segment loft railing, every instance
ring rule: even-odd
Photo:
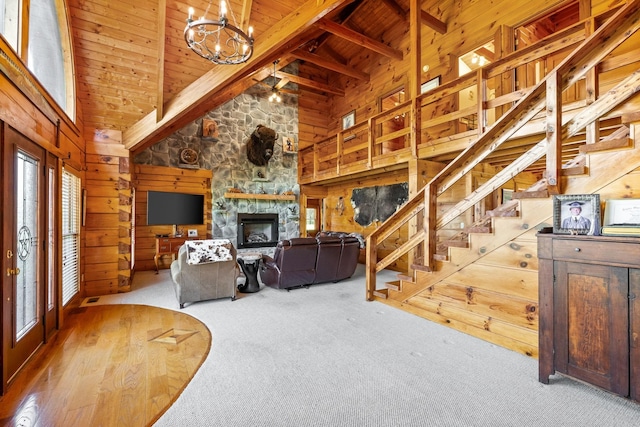
[[[376,288],[376,274],[402,256],[416,250],[426,267],[433,269],[436,244],[436,233],[442,226],[470,208],[542,157],[546,155],[546,179],[553,191],[560,192],[559,177],[563,159],[563,141],[582,131],[597,135],[597,130],[589,129],[601,117],[634,94],[640,81],[640,70],[633,73],[600,98],[596,99],[598,79],[605,69],[610,70],[614,65],[619,68],[633,64],[636,50],[632,42],[614,62],[606,57],[636,32],[640,24],[640,0],[628,3],[596,31],[568,54],[562,62],[532,88],[499,96],[489,102],[483,95],[477,109],[477,135],[470,141],[462,141],[470,144],[421,190],[367,238],[367,299],[373,299]],[[510,139],[527,131],[524,127],[540,118],[545,120],[545,136],[492,178],[441,215],[437,216],[437,198]],[[412,111],[411,117],[425,117],[424,110],[426,105],[437,110],[437,105],[472,81],[480,94],[486,94],[487,81],[514,68],[516,63],[509,57],[478,71],[475,78],[458,79],[432,93],[419,96],[422,102],[410,102],[414,108],[421,108],[421,112]],[[379,261],[377,250],[379,244],[402,227],[407,227],[410,236],[403,245]],[[562,97],[568,88],[574,88],[582,79],[585,83],[587,96],[584,102],[585,107],[571,117],[562,113],[569,103],[575,103],[575,97]],[[475,113],[470,109],[439,115],[426,124],[428,129]],[[487,107],[494,107],[494,113],[516,100],[516,92],[520,96],[519,100],[491,125]],[[425,143],[432,150],[437,150],[435,140],[452,140],[451,134],[420,143],[415,151],[421,159],[421,148]],[[541,48],[532,48],[525,51],[522,60],[529,55],[537,60],[542,57]],[[563,39],[554,37],[551,44],[561,50],[563,44],[554,41]],[[424,135],[425,127],[424,120],[419,128]],[[567,35],[578,37],[571,30],[567,30]]]

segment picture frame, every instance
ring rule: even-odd
[[[433,89],[437,88],[440,84],[441,76],[437,76],[437,77],[431,79],[421,84],[421,92],[419,93],[423,94]]]
[[[346,114],[342,117],[342,130],[345,130],[355,125],[355,110],[352,110],[352,111]]]
[[[265,167],[254,167],[252,173],[252,181],[257,182],[264,182],[269,181],[268,177],[267,168]]]
[[[600,199],[599,194],[576,194],[572,195],[555,195],[553,198],[553,234],[559,234],[586,235],[599,235],[600,227]]]
[[[196,229],[188,229],[188,237],[197,237],[198,235],[198,230]]]
[[[286,136],[282,137],[283,141],[283,145],[282,147],[283,153],[288,154],[293,154],[297,153],[297,144],[295,143],[295,139],[292,137]]]
[[[604,216],[603,224],[606,226],[625,226],[640,227],[640,199],[636,198],[629,198],[625,199],[609,199],[605,201]]]
[[[219,132],[218,125],[216,121],[211,119],[203,119],[202,124],[203,122],[202,131],[202,138],[219,138]]]

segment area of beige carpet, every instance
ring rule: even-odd
[[[177,400],[157,422],[156,426],[331,426],[511,426],[534,425],[572,426],[636,426],[640,417],[640,405],[595,388],[561,376],[553,376],[549,385],[538,383],[538,361],[382,304],[365,300],[364,267],[359,265],[354,277],[348,280],[286,291],[266,287],[253,294],[241,294],[233,303],[229,298],[192,304],[181,310],[202,320],[212,331],[212,350],[200,369]],[[131,293],[102,297],[99,302],[124,303],[142,302],[167,308],[179,309],[167,270],[156,275],[152,272],[136,273]],[[394,272],[382,272],[378,282],[395,280]]]

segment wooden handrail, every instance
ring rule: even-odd
[[[553,98],[547,99],[547,82],[552,87],[556,86],[560,92],[581,79],[613,50],[637,31],[640,24],[640,0],[634,0],[627,4],[564,59],[558,66],[533,88],[489,129],[485,132],[469,147],[462,152],[378,229],[371,233],[367,240],[367,298],[372,299],[376,288],[375,273],[386,267],[409,251],[414,249],[420,241],[424,241],[424,264],[431,268],[435,251],[435,230],[471,207],[548,152],[546,137],[514,162],[452,208],[440,218],[436,218],[435,209],[437,196],[445,191],[484,159],[545,107],[557,113],[557,126],[563,129],[553,139],[559,142],[571,136],[635,93],[635,85],[640,79],[640,71],[630,76],[617,86],[611,96],[604,96],[571,120],[566,126],[562,126],[562,111],[561,98],[553,91]],[[423,228],[410,237],[407,242],[378,262],[376,245],[420,212],[424,213]],[[433,102],[445,96],[447,91],[462,83],[453,81],[438,94],[431,93],[423,98]],[[558,150],[557,146],[551,144],[551,150]]]

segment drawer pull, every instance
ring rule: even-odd
[[[580,252],[581,250],[581,249],[577,247],[573,250],[576,252]]]

